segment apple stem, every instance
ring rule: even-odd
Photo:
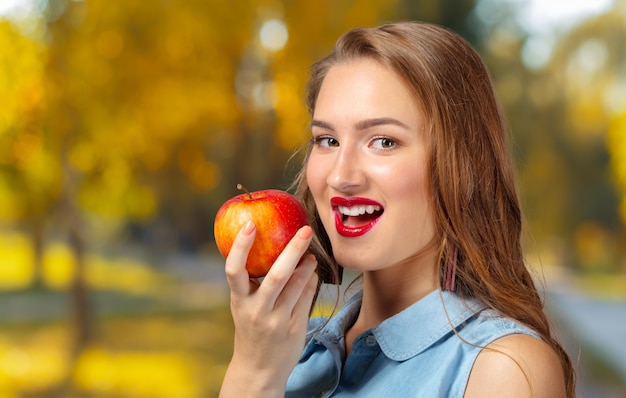
[[[252,197],[250,193],[242,184],[238,183],[236,187],[237,187],[238,190],[243,191],[248,195],[249,199],[252,199]]]

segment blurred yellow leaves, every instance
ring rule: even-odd
[[[95,176],[83,184],[78,195],[78,202],[85,210],[104,216],[113,217],[123,219],[126,215],[138,219],[144,219],[152,215],[157,207],[157,199],[153,191],[148,187],[132,181],[132,174],[128,163],[120,159],[110,161],[108,165]]]
[[[184,351],[143,351],[111,350],[96,346],[92,346],[81,353],[73,369],[68,354],[68,338],[62,334],[51,332],[48,326],[48,336],[44,340],[36,336],[25,341],[12,341],[0,334],[0,396],[4,398],[13,391],[32,392],[41,391],[59,384],[69,372],[76,389],[85,393],[101,396],[192,398],[201,396],[198,380],[199,367],[196,363],[197,358]]]
[[[606,73],[607,67],[609,50],[605,41],[592,37],[582,41],[572,52],[568,58],[565,67],[566,96],[569,104],[569,115],[571,122],[570,128],[578,133],[593,132],[602,132],[607,120],[606,107],[603,100],[606,93],[606,88],[610,85],[613,78],[612,74]]]
[[[248,37],[249,26],[243,24],[255,11],[245,1],[219,10],[200,1],[174,7],[131,1],[121,5],[102,0],[57,4],[59,16],[48,22],[45,36],[25,38],[6,20],[0,22],[0,165],[6,166],[0,172],[0,219],[16,222],[34,219],[43,224],[45,218],[59,216],[59,200],[81,213],[119,220],[131,219],[145,221],[159,212],[160,202],[166,201],[168,179],[178,181],[171,169],[177,167],[186,176],[190,190],[178,194],[189,197],[215,189],[221,181],[221,164],[209,153],[182,160],[176,156],[178,146],[197,145],[200,152],[208,147],[212,130],[226,130],[236,135],[236,127],[242,116],[233,87],[233,79],[243,41]]]
[[[42,211],[46,198],[50,193],[54,194],[59,191],[57,181],[59,174],[59,170],[52,156],[46,150],[41,128],[41,117],[45,102],[44,79],[44,56],[45,52],[43,44],[21,34],[7,21],[0,19],[0,96],[0,218],[12,221],[22,219],[29,214],[36,214]]]
[[[96,49],[97,53],[103,57],[108,59],[112,59],[118,57],[121,53],[124,48],[124,39],[122,35],[119,31],[115,30],[106,30],[98,35],[96,42]]]
[[[98,152],[96,147],[86,142],[81,142],[76,145],[70,150],[69,157],[69,161],[72,166],[77,170],[81,172],[87,173],[93,171],[97,163]]]
[[[7,221],[13,222],[17,220],[21,214],[21,207],[19,203],[19,198],[16,197],[12,188],[7,181],[0,179],[0,218]]]
[[[298,81],[295,74],[283,72],[276,74],[274,87],[276,92],[275,97],[276,112],[278,116],[277,135],[277,140],[280,147],[286,149],[292,149],[301,146],[305,141],[308,135],[307,126],[305,122],[309,118],[306,109],[302,104],[304,94],[304,90],[298,90],[298,87],[303,87],[304,82]]]
[[[624,45],[626,38],[626,15],[624,7],[624,1],[615,3],[613,11],[599,17],[591,19],[572,32],[562,45],[566,55],[561,61],[566,79],[566,102],[569,112],[570,126],[573,131],[586,134],[589,142],[596,138],[605,139],[607,149],[610,156],[610,170],[615,191],[621,202],[618,211],[623,225],[626,224],[626,77],[624,73],[626,66],[626,49]],[[588,232],[584,224],[581,229]]]
[[[199,315],[189,317],[183,312],[175,314],[175,321],[169,315],[121,317],[115,314],[110,318],[104,315],[98,319],[99,335],[87,348],[81,351],[76,361],[71,357],[74,329],[67,327],[65,319],[41,322],[32,327],[29,322],[13,326],[10,322],[0,328],[0,397],[18,397],[28,393],[39,394],[57,388],[69,378],[72,391],[91,396],[160,397],[186,397],[215,396],[224,373],[223,354],[216,358],[214,352],[228,351],[232,332],[225,321],[216,322],[203,310],[219,301],[219,296],[206,285],[179,291],[170,278],[159,273],[145,263],[131,258],[110,258],[89,253],[85,257],[84,273],[87,284],[96,291],[120,292],[123,296],[137,295],[143,298],[151,297],[160,302],[184,297],[186,301],[198,293],[200,302],[194,307],[203,309]],[[34,276],[34,256],[27,236],[16,233],[0,233],[0,290],[14,290],[28,287]],[[74,279],[77,265],[74,256],[67,246],[59,243],[49,243],[43,250],[41,277],[44,285],[51,290],[66,290]],[[53,297],[58,297],[52,292],[46,292]]]
[[[113,290],[124,291],[131,294],[145,294],[154,291],[167,280],[155,272],[152,268],[141,262],[131,259],[124,259],[110,260],[97,256],[90,256],[87,260],[87,280],[94,288],[106,290]]]
[[[67,371],[69,364],[66,342],[56,345],[50,345],[50,338],[56,339],[53,335],[45,339],[32,339],[28,345],[17,345],[0,334],[0,396],[7,397],[13,391],[37,391],[59,382]]]
[[[70,250],[66,246],[58,244],[53,244],[46,250],[42,260],[43,273],[42,278],[44,282],[48,287],[56,289],[64,289],[68,287],[72,280],[75,272],[75,262],[74,257]]]
[[[43,98],[42,86],[43,58],[43,48],[41,44],[27,38],[17,32],[8,21],[0,20],[0,72],[0,136],[21,123],[20,119],[24,116],[24,112],[31,111],[41,105]]]
[[[0,254],[2,261],[0,268],[0,289],[16,289],[26,287],[30,285],[33,275],[33,266],[34,258],[28,241],[25,236],[17,233],[0,233]]]
[[[128,258],[109,259],[89,253],[86,257],[86,279],[88,284],[95,289],[113,290],[122,291],[133,294],[143,294],[155,290],[158,286],[162,286],[167,279],[142,262]],[[29,240],[23,235],[16,233],[0,233],[0,253],[2,253],[2,262],[0,268],[0,290],[14,290],[30,286],[35,275],[34,257]],[[42,261],[42,282],[50,289],[66,290],[72,282],[76,271],[75,259],[69,248],[65,245],[57,243],[52,243],[44,249]]]
[[[74,382],[80,390],[96,393],[104,393],[116,396],[139,397],[196,397],[200,396],[195,386],[195,372],[193,359],[181,352],[113,352],[109,350],[92,348],[84,351],[79,359],[73,378]]]
[[[208,191],[214,188],[219,182],[221,178],[219,167],[216,163],[206,158],[203,152],[198,145],[189,145],[182,148],[178,153],[177,158],[177,162],[179,169],[185,173],[196,188],[201,191]]]
[[[614,247],[610,234],[599,225],[591,223],[587,223],[578,227],[575,232],[576,255],[577,255],[580,265],[587,270],[597,270],[610,269],[613,259],[615,258]]]
[[[626,224],[626,109],[621,113],[613,117],[610,124],[607,139],[607,144],[611,157],[612,170],[617,184],[623,192],[620,207],[620,212],[622,219]]]
[[[46,220],[54,218],[67,223],[67,217],[90,220],[99,217],[121,224],[128,220],[145,224],[160,217],[173,217],[167,209],[193,205],[186,213],[207,211],[206,193],[211,193],[210,206],[215,206],[228,178],[253,179],[260,187],[282,183],[283,162],[306,141],[308,116],[303,101],[307,70],[313,59],[329,51],[338,34],[355,25],[372,25],[394,12],[398,0],[369,0],[356,4],[265,1],[211,2],[192,0],[183,4],[154,3],[131,0],[120,4],[103,0],[54,3],[54,18],[46,21],[44,15],[33,15],[46,30],[30,39],[22,36],[6,21],[0,25],[0,135],[0,163],[7,166],[0,171],[0,218],[16,224],[31,222],[45,229]],[[280,46],[267,48],[267,27],[274,27],[272,40],[279,38]],[[261,174],[248,165],[273,156]],[[244,139],[257,132],[263,130],[263,146]],[[246,157],[251,144],[260,152],[240,162],[234,156]],[[247,90],[237,90],[240,82]],[[86,222],[80,228],[94,227]]]

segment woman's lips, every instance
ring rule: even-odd
[[[383,206],[379,203],[370,199],[357,197],[346,198],[338,197],[332,197],[331,204],[335,217],[335,224],[337,232],[342,236],[347,237],[358,237],[364,235],[372,229],[380,219],[383,212]]]

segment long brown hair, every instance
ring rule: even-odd
[[[508,151],[505,125],[489,74],[480,57],[464,39],[447,29],[437,25],[415,22],[401,22],[373,28],[356,28],[339,38],[332,53],[312,66],[307,99],[308,111],[313,114],[319,90],[329,69],[335,64],[365,57],[379,62],[397,73],[414,93],[427,120],[431,199],[442,261],[456,247],[458,251],[456,277],[456,292],[462,296],[476,298],[502,315],[516,320],[534,329],[560,356],[566,380],[567,397],[575,397],[575,381],[571,361],[557,340],[552,336],[550,324],[544,311],[544,305],[525,263],[521,242],[522,216],[516,190],[514,169]],[[318,258],[321,274],[335,273],[339,266],[334,263],[330,242],[318,216],[303,168],[296,181],[296,192],[307,208],[316,237],[312,249]],[[308,159],[309,149],[305,158],[305,166]]]

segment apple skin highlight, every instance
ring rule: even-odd
[[[214,236],[219,251],[225,259],[229,254],[235,237],[247,221],[251,221],[256,225],[257,233],[246,263],[246,268],[251,278],[256,278],[265,276],[287,244],[302,226],[308,225],[307,215],[301,203],[292,195],[287,192],[279,190],[264,190],[238,195],[226,201],[217,212],[214,225]]]

